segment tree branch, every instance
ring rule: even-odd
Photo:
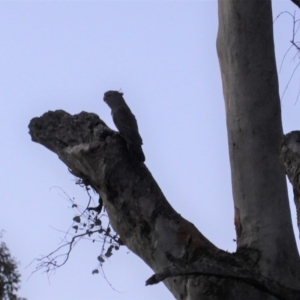
[[[278,289],[282,288],[281,293],[290,297],[285,287],[280,286],[277,290],[276,284],[266,279],[263,281],[258,275],[257,258],[253,264],[253,250],[248,249],[249,259],[243,254],[231,254],[217,248],[190,223],[179,215],[166,200],[162,192],[149,171],[143,163],[133,160],[128,153],[126,144],[119,134],[108,128],[105,124],[97,115],[84,112],[73,116],[61,110],[45,113],[42,117],[32,119],[29,125],[30,133],[32,140],[41,144],[57,154],[62,161],[66,164],[72,173],[86,181],[100,194],[109,217],[112,226],[126,246],[144,260],[153,270],[157,274],[146,282],[150,284],[163,280],[176,298],[181,298],[191,294],[191,288],[185,288],[191,284],[197,274],[210,275],[200,280],[209,283],[209,276],[223,277],[227,285],[232,285],[231,291],[249,289],[253,292],[252,287],[264,290],[273,295],[281,295]],[[183,276],[182,284],[178,284],[173,276]],[[246,282],[247,285],[236,285],[231,279]],[[205,285],[200,285],[197,289],[207,294]],[[225,282],[221,281],[219,285],[221,290]],[[196,296],[189,299],[200,299]],[[293,296],[298,297],[297,292]]]
[[[193,225],[178,214],[167,201],[151,174],[144,164],[132,159],[128,153],[126,144],[119,134],[108,128],[105,124],[97,115],[84,112],[73,116],[61,110],[54,112],[50,111],[39,118],[32,119],[29,125],[30,133],[32,140],[41,144],[56,153],[74,175],[88,181],[101,196],[112,226],[126,246],[140,257],[157,273],[170,265],[170,261],[164,253],[169,252],[175,257],[179,257],[185,252],[189,253],[189,259],[193,259],[200,252],[213,254],[219,250],[197,230]],[[174,289],[179,287],[174,283]]]
[[[177,265],[171,266],[163,271],[152,276],[146,281],[146,285],[151,285],[156,284],[168,278],[176,276],[197,275],[204,275],[215,276],[221,278],[231,278],[237,280],[242,281],[255,287],[260,290],[276,297],[281,300],[295,300],[300,299],[300,291],[288,288],[282,285],[263,276],[257,272],[253,270],[220,263],[207,259],[203,259],[190,265],[180,267]]]
[[[300,0],[291,0],[296,6],[298,6],[299,9],[300,7]]]
[[[296,208],[297,220],[298,228],[300,233],[300,173],[300,131],[292,131],[284,136],[281,147],[280,157],[286,173],[293,187],[294,195],[294,200]]]

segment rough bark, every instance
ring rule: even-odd
[[[250,1],[238,0],[219,0],[219,28],[217,46],[221,70],[226,111],[233,194],[235,210],[235,219],[237,239],[237,248],[256,249],[261,255],[259,266],[261,274],[290,286],[299,287],[299,257],[293,232],[285,177],[279,157],[279,149],[283,136],[277,74],[274,50],[271,1],[267,0],[254,0]]]
[[[218,37],[218,52],[221,66],[226,108],[235,211],[235,219],[237,231],[237,252],[232,254],[217,248],[190,223],[179,215],[168,202],[146,166],[142,163],[132,159],[128,153],[126,144],[120,135],[108,128],[97,115],[84,112],[73,116],[61,110],[47,113],[40,117],[32,119],[29,126],[32,140],[43,145],[58,155],[73,174],[91,185],[100,194],[112,225],[126,246],[152,268],[155,274],[145,283],[153,284],[163,281],[176,299],[219,300],[234,299],[242,300],[300,299],[299,278],[299,260],[292,228],[283,168],[280,164],[279,147],[283,136],[282,131],[272,31],[272,21],[270,1],[219,0],[219,11],[220,27]]]
[[[115,132],[108,128],[102,120],[96,115],[83,112],[77,115],[72,116],[60,110],[53,112],[48,112],[41,117],[32,119],[29,126],[32,140],[41,144],[57,154],[62,161],[67,165],[71,173],[83,179],[96,189],[101,196],[113,227],[119,233],[122,240],[128,248],[144,260],[153,270],[157,274],[148,280],[146,284],[153,284],[163,281],[177,299],[238,299],[242,293],[249,295],[243,299],[300,299],[300,292],[289,288],[260,274],[257,268],[259,253],[254,254],[242,249],[233,255],[223,251],[216,247],[208,240],[189,222],[180,216],[169,204],[149,171],[144,164],[133,159],[128,152],[125,141]]]
[[[300,230],[300,131],[293,131],[288,134],[286,134],[283,140],[281,148],[281,159],[283,164],[285,168],[286,173],[293,187],[294,197],[295,206],[296,206],[297,221],[299,232]]]

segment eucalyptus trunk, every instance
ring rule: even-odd
[[[229,1],[219,0],[219,29],[217,43],[218,54],[221,70],[226,111],[228,139],[230,158],[237,241],[237,250],[244,248],[258,250],[260,254],[259,269],[263,275],[286,284],[297,286],[298,280],[293,275],[299,275],[299,258],[292,226],[285,175],[279,156],[279,152],[283,137],[279,91],[274,49],[271,1],[267,0],[250,1],[238,0]]]

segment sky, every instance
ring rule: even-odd
[[[224,104],[219,67],[215,44],[218,25],[217,1],[0,1],[0,134],[2,138],[1,157],[1,192],[0,229],[5,229],[4,240],[15,258],[20,262],[19,269],[22,275],[22,283],[19,295],[31,300],[98,300],[173,299],[171,294],[162,283],[146,288],[145,281],[154,273],[142,260],[126,249],[122,249],[104,264],[105,278],[100,274],[92,276],[92,270],[98,267],[97,257],[101,250],[101,244],[83,240],[74,248],[67,263],[50,276],[40,271],[32,274],[37,264],[31,260],[48,254],[61,245],[61,240],[72,224],[74,213],[62,190],[83,205],[87,204],[86,193],[75,184],[75,179],[56,155],[40,145],[32,142],[28,133],[28,125],[31,119],[51,110],[62,109],[74,115],[83,111],[96,113],[114,130],[109,108],[103,101],[103,94],[109,90],[121,90],[138,121],[140,133],[144,142],[143,150],[146,156],[146,164],[172,206],[185,218],[192,222],[213,243],[224,250],[235,251],[233,209]],[[292,20],[288,14],[282,14],[274,24],[277,61],[281,94],[288,87],[281,101],[284,132],[299,129],[300,99],[298,103],[300,71],[296,71],[291,81],[289,80],[300,59],[291,51],[285,56],[292,38]],[[287,11],[293,14],[298,9],[288,0],[273,0],[274,19],[280,12]],[[291,200],[293,219],[295,225],[294,205]],[[295,226],[296,237],[298,243],[298,232]]]

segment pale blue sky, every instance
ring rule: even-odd
[[[34,258],[47,254],[57,247],[63,235],[52,228],[66,231],[71,226],[73,214],[70,205],[53,186],[59,186],[68,194],[84,203],[86,198],[83,192],[76,186],[66,167],[53,153],[39,145],[31,142],[27,127],[30,119],[50,110],[63,109],[73,114],[85,111],[97,113],[106,123],[114,128],[109,109],[103,101],[103,92],[122,89],[125,98],[137,118],[144,145],[146,163],[171,205],[214,243],[224,250],[235,251],[233,212],[224,107],[220,74],[215,46],[218,22],[217,17],[217,1],[44,1],[20,2],[1,1],[0,6],[0,130],[2,138],[1,157],[1,194],[0,227],[6,231],[4,238],[12,253],[21,262],[22,286],[20,294],[30,300],[94,300],[98,299],[135,300],[174,299],[163,284],[146,288],[144,282],[154,273],[139,258],[124,249],[104,264],[106,276],[114,288],[122,293],[114,291],[100,275],[91,275],[91,271],[96,267],[101,245],[82,241],[73,251],[68,263],[49,278],[40,272],[27,279],[36,265],[25,268]],[[285,131],[300,129],[300,102],[294,105],[299,89],[299,71],[295,76],[282,102],[284,126]],[[277,60],[281,61],[291,39],[292,23],[289,17],[284,15],[275,24]],[[285,61],[279,77],[282,92],[299,58],[293,61],[291,54]],[[297,8],[289,1],[274,1],[274,17],[284,9],[293,13]]]

